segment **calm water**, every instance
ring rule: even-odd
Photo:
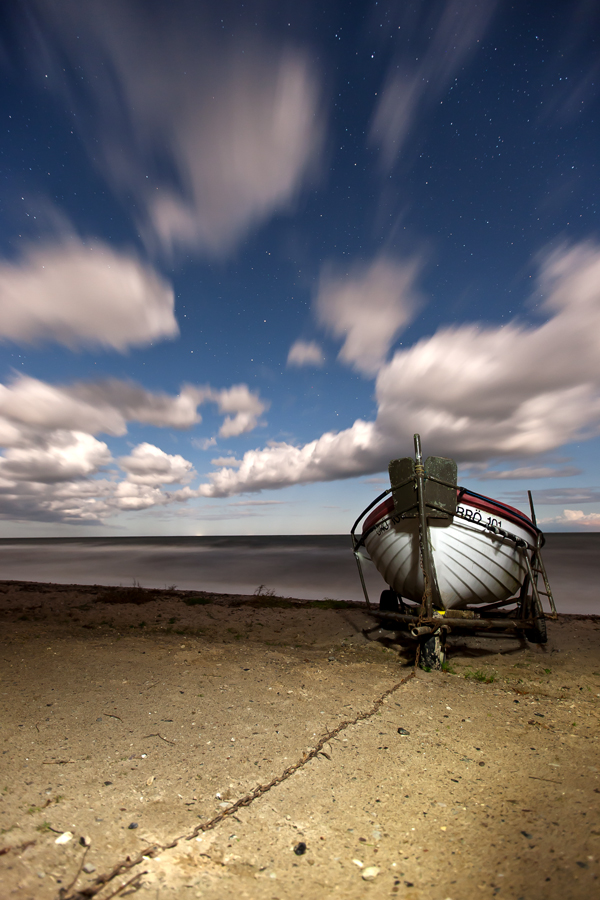
[[[0,539],[0,579],[86,584],[131,585],[135,581],[145,587],[170,587],[250,594],[261,584],[281,595],[309,599],[328,598],[362,600],[362,593],[348,535],[320,536],[107,538],[41,539]],[[600,613],[600,533],[580,534],[548,534],[544,557],[559,613]],[[377,599],[384,585],[374,567],[368,565],[365,572],[372,599]]]

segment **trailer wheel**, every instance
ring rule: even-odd
[[[379,603],[379,610],[385,612],[399,612],[399,606],[398,597],[395,591],[391,589],[382,591]]]
[[[446,660],[446,630],[439,629],[432,635],[422,639],[420,643],[420,653],[419,664],[420,668],[428,670],[434,669],[438,670],[441,669]]]
[[[547,643],[547,629],[545,616],[540,603],[535,601],[532,597],[532,605],[534,612],[534,628],[525,630],[525,636],[528,641],[532,643],[544,644]]]

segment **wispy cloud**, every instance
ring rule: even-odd
[[[325,361],[325,356],[321,347],[314,341],[308,342],[301,340],[297,340],[290,348],[287,359],[287,365],[293,367],[301,367],[305,366],[322,367]]]
[[[0,261],[0,337],[24,344],[31,344],[52,341],[74,348],[84,346],[106,347],[124,351],[129,347],[176,336],[179,332],[174,313],[174,296],[171,286],[150,267],[132,255],[119,252],[98,241],[86,243],[71,237],[62,242],[31,248],[16,262]]]
[[[83,5],[77,0],[29,0],[22,11],[23,43],[28,49],[28,65],[39,73],[45,88],[50,87],[66,100],[94,163],[123,201],[132,201],[131,210],[148,245],[168,252],[177,247],[194,248],[216,253],[227,251],[250,228],[289,206],[319,159],[324,127],[315,62],[300,50],[250,33],[225,34],[198,4],[178,3],[157,8],[134,0],[103,0]]]
[[[335,272],[331,267],[326,267],[321,276],[315,305],[318,321],[335,336],[344,340],[339,355],[340,359],[366,375],[374,375],[381,367],[396,337],[413,316],[418,302],[414,282],[421,263],[416,259],[403,262],[382,256],[369,264],[352,266],[344,273]]]
[[[476,49],[488,26],[497,5],[497,0],[438,0],[434,3],[412,4],[397,4],[394,16],[396,52],[393,56],[372,120],[370,134],[371,141],[380,147],[383,169],[390,169],[395,162],[419,116],[428,111],[448,87],[454,75]]]
[[[533,490],[532,493],[536,506],[540,506],[572,504],[600,503],[600,489],[596,488],[587,488],[560,488],[538,489]],[[509,502],[518,503],[527,503],[527,496],[524,490],[509,492],[504,495]]]
[[[584,244],[555,252],[542,261],[540,281],[547,321],[537,327],[525,327],[515,322],[496,329],[473,325],[442,329],[431,337],[422,339],[409,349],[396,351],[391,361],[382,367],[376,380],[377,418],[372,422],[358,420],[345,432],[329,432],[301,447],[281,444],[247,452],[238,470],[222,469],[201,490],[209,497],[280,487],[299,482],[324,481],[382,471],[390,458],[410,452],[413,432],[420,432],[428,452],[456,458],[460,463],[537,455],[554,449],[574,439],[597,434],[600,417],[600,246]]]
[[[513,480],[568,477],[572,477],[581,474],[582,470],[576,467],[564,467],[560,468],[545,466],[524,466],[513,469],[503,470],[487,470],[477,475],[478,480]]]

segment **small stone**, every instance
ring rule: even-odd
[[[298,856],[304,855],[306,853],[307,847],[306,843],[301,841],[297,843],[294,847],[294,853]]]
[[[407,730],[401,727],[400,726],[397,730],[399,735],[405,736],[409,736],[410,734],[411,733]]]
[[[485,766],[485,762],[483,761],[481,761],[477,764],[481,767]]]
[[[357,859],[353,859],[352,862],[357,866],[362,869],[364,867],[364,863],[361,861]]]
[[[90,863],[86,863],[83,867],[83,871],[87,874],[91,874],[96,871],[96,867],[92,864]]]
[[[137,829],[138,827],[138,823],[136,822],[131,822],[128,827],[129,830]]]
[[[86,847],[90,847],[91,845],[91,838],[88,836],[81,836],[79,840],[79,844],[82,846]]]
[[[55,840],[55,844],[65,844],[73,839],[73,833],[67,831],[58,836]]]
[[[109,786],[113,784],[113,782],[111,781],[105,781],[104,784],[105,786]]]
[[[533,836],[529,833],[525,831],[521,831],[521,833],[524,837],[528,839],[532,839]]]
[[[378,875],[380,871],[379,867],[374,866],[366,867],[362,873],[362,879],[366,881],[373,881]]]

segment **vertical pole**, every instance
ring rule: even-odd
[[[420,435],[415,433],[414,438],[415,460],[415,471],[419,518],[419,530],[420,546],[425,588],[422,603],[422,610],[429,619],[433,616],[432,599],[432,581],[431,577],[432,569],[424,490],[424,469],[421,450]]]
[[[368,609],[371,609],[370,599],[368,593],[362,569],[362,566],[359,554],[355,548],[354,535],[352,537],[353,550],[358,569],[361,584],[366,603]]]
[[[537,527],[537,523],[532,496],[532,494],[530,490],[527,491],[528,495],[531,515],[531,519],[534,525]]]

